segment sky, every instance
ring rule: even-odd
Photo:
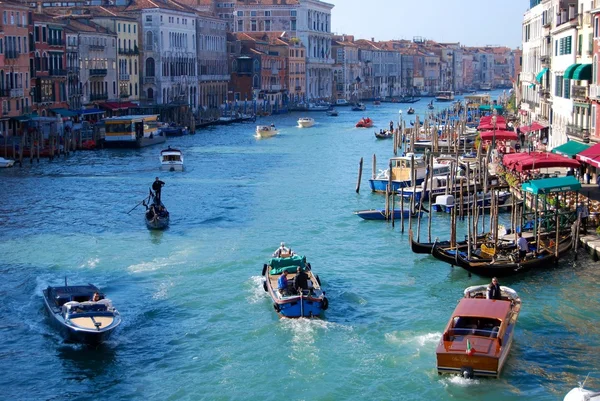
[[[500,45],[513,48],[521,47],[521,24],[524,12],[529,8],[529,0],[502,0],[498,1],[484,0],[323,0],[335,6],[332,11],[332,32],[354,35],[358,39],[372,39],[378,40],[407,39],[412,40],[416,35],[439,42],[459,42],[463,45],[470,46]]]

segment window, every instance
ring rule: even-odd
[[[243,11],[237,11],[237,16],[239,17],[243,17],[244,14]]]
[[[257,31],[257,24],[256,20],[252,20],[251,23],[251,31]]]
[[[237,23],[237,30],[238,32],[242,32],[243,30],[243,22],[242,20],[238,20]]]
[[[121,32],[121,25],[122,24],[118,23],[118,32]]]
[[[136,33],[136,29],[137,25],[135,24],[133,24],[133,33],[135,34]],[[161,20],[162,22],[162,19]]]
[[[597,16],[594,20],[594,37],[598,37],[599,35],[599,19]]]
[[[270,20],[266,20],[265,23],[265,31],[271,31],[271,22]]]
[[[578,36],[578,46],[577,55],[581,56],[582,55],[583,47],[583,36],[584,35],[580,34]]]
[[[595,130],[596,123],[596,119],[597,105],[592,105],[591,122],[591,126],[592,130]]]
[[[270,17],[271,15],[271,11],[265,11],[264,14],[265,16]]]
[[[152,15],[147,15],[146,18],[146,22],[152,22]]]
[[[295,31],[296,29],[296,20],[294,19],[295,20],[291,20],[291,30]]]
[[[290,12],[290,16],[295,16],[293,17],[297,16],[297,11],[295,10],[291,10]]]
[[[252,11],[251,10],[250,15],[254,17],[257,16],[257,12],[256,11]]]

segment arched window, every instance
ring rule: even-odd
[[[147,97],[149,100],[153,100],[154,96],[154,92],[153,88],[149,88],[147,91]]]
[[[258,75],[254,75],[253,80],[253,86],[254,88],[258,88],[259,86],[259,77]]]
[[[146,59],[146,76],[150,77],[154,77],[155,75],[155,64],[154,59],[150,57],[151,58]]]
[[[254,63],[254,71],[256,72],[260,70],[260,64],[258,60],[255,60]]]

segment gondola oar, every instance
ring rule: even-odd
[[[129,211],[126,213],[128,214],[138,207],[140,205],[145,202],[145,201],[150,199],[151,195],[150,195],[146,198],[145,198],[141,201]]]

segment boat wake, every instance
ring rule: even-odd
[[[174,261],[172,256],[166,257],[156,258],[150,261],[143,262],[136,264],[130,265],[127,269],[132,273],[137,273],[153,271],[159,270],[166,267],[171,267],[175,265],[181,265],[185,263],[184,261]]]
[[[406,346],[413,346],[409,348],[419,350],[423,347],[429,348],[429,347],[433,348],[439,341],[443,333],[430,333],[419,335],[409,332],[393,332],[385,335],[387,341],[393,344],[395,344],[404,348]]]
[[[254,304],[262,302],[266,299],[270,299],[267,292],[264,291],[263,286],[263,276],[252,276],[249,280],[249,290],[250,294],[248,295],[247,299],[250,304]]]
[[[463,377],[459,375],[448,375],[450,376],[445,376],[439,379],[439,381],[444,387],[448,387],[452,386],[457,387],[469,387],[476,386],[480,384],[480,379],[468,379]]]
[[[100,261],[100,259],[98,258],[90,258],[82,264],[81,263],[80,268],[89,268],[93,269],[97,266]]]

